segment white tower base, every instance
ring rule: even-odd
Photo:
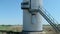
[[[44,34],[44,32],[42,32],[43,28],[42,27],[42,18],[41,14],[37,11],[39,7],[40,9],[41,5],[41,0],[23,0],[22,5],[21,3],[22,6],[21,7],[23,10],[23,34]],[[35,12],[35,10],[36,10],[36,11]]]
[[[32,18],[31,12],[30,14],[28,10],[23,10],[23,31],[28,31],[32,32],[30,31],[35,32],[39,32],[43,31],[42,24],[42,17],[38,12],[36,15],[36,19],[35,17],[36,21],[33,23],[32,24],[32,20],[31,16]]]
[[[46,32],[23,32],[23,34],[46,34]]]

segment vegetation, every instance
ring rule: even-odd
[[[21,32],[22,30],[22,26],[20,25],[0,25],[0,30],[12,31],[15,32]],[[43,31],[46,32],[48,33],[46,34],[51,33],[53,33],[51,34],[55,33],[54,29],[49,25],[43,25]],[[0,34],[2,33],[1,31]]]
[[[12,31],[19,32],[22,30],[22,26],[16,25],[0,25],[0,30]]]

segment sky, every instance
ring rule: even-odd
[[[13,25],[22,24],[22,10],[20,8],[21,6],[20,5],[21,1],[19,0],[0,0],[0,24],[4,24],[9,25],[7,24],[11,25],[9,24]]]
[[[60,22],[60,3],[59,5],[60,1],[60,0],[43,0],[43,6],[52,16],[59,24]]]
[[[18,24],[22,25],[23,23],[23,12],[21,8],[21,4],[22,0],[0,0],[0,24],[13,25],[17,25]],[[42,2],[44,8],[55,18],[59,23],[60,21],[60,4],[59,6],[60,0],[43,0],[43,4]],[[46,21],[45,23],[47,24]]]

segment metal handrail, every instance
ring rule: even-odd
[[[49,23],[55,30],[59,32],[60,29],[59,29],[57,25],[58,25],[57,21],[55,21],[55,19],[51,16],[49,12],[47,12],[47,10],[43,8],[39,8],[39,12],[41,12],[41,14]]]
[[[45,13],[48,18],[50,18],[50,20],[52,20],[57,26],[58,24],[58,23],[51,15],[45,8],[40,8],[45,11],[42,11]]]

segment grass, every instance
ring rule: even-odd
[[[20,32],[22,31],[22,26],[18,25],[20,26],[16,25],[0,25],[0,30],[5,30],[9,31]],[[54,30],[51,26],[47,25],[45,25],[44,24],[43,29],[45,32],[48,31],[46,32],[50,31],[54,31]]]
[[[0,30],[4,30],[11,31],[18,32],[22,31],[22,27],[21,26],[11,25],[12,26],[4,25],[0,25]]]
[[[18,25],[0,25],[0,30],[4,30],[17,32],[21,32],[22,30],[22,26]],[[47,25],[43,25],[43,31],[47,33],[45,34],[54,34],[55,32],[55,31],[51,26]],[[1,31],[0,33],[1,34]]]

